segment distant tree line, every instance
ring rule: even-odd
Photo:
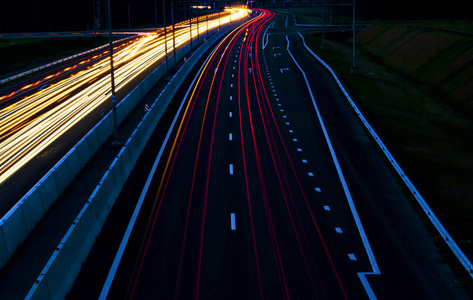
[[[356,0],[357,4],[358,15],[365,19],[373,19],[377,18],[382,19],[400,20],[415,19],[454,19],[473,20],[473,0]],[[349,0],[340,0],[343,1],[352,2]]]
[[[15,32],[35,32],[84,30],[94,30],[95,20],[99,15],[100,29],[105,29],[106,20],[105,7],[106,0],[83,0],[79,1],[57,0],[0,0],[0,33]],[[417,19],[454,19],[473,20],[473,0],[356,0],[357,6],[357,16],[367,20],[374,19],[389,19],[394,20]],[[155,6],[156,4],[158,24],[162,23],[162,0],[110,0],[112,9],[112,27],[118,29],[127,29],[129,24],[133,27],[140,27],[155,26],[156,22]],[[314,5],[322,3],[351,3],[353,0],[315,0],[307,2],[307,0],[291,0],[296,6],[300,2],[308,3]],[[169,17],[170,0],[165,0]],[[274,0],[260,0],[260,3],[274,3]],[[349,11],[346,7],[343,14],[349,16]],[[283,0],[276,0],[277,5],[281,5]],[[174,0],[174,2],[183,2],[185,1]],[[234,0],[229,0],[228,2],[237,2]],[[182,12],[179,18],[183,18]],[[336,14],[337,9],[333,8]],[[201,1],[207,3],[210,1]]]

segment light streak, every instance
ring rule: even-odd
[[[86,116],[110,99],[111,89],[108,75],[110,71],[109,61],[106,55],[109,51],[104,51],[91,59],[103,57],[91,66],[68,77],[50,85],[5,107],[0,110],[0,185],[75,125]],[[165,41],[163,36],[156,33],[143,36],[117,48],[113,55],[116,66],[115,79],[117,92],[164,57],[164,42],[171,51],[173,46],[172,33]],[[233,8],[228,10],[227,14],[218,19],[218,14],[209,14],[208,26],[197,26],[194,19],[191,29],[193,38],[224,24],[247,16],[247,9]],[[177,24],[180,28],[175,31],[175,42],[176,48],[180,48],[189,42],[189,31],[188,20]],[[38,86],[40,83],[76,68],[81,64],[88,63],[83,61],[20,89],[22,91]],[[0,102],[7,101],[19,91],[15,91],[0,98]],[[201,19],[200,23],[207,23]],[[173,32],[171,26],[168,31]]]

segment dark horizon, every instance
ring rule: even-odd
[[[30,32],[79,31],[94,30],[94,13],[97,9],[96,0],[87,0],[80,5],[75,6],[71,3],[58,0],[27,0],[23,1],[3,1],[0,5],[0,33]],[[397,20],[448,19],[471,20],[473,16],[473,0],[441,0],[437,1],[421,0],[357,0],[357,18],[365,20],[380,19]],[[130,20],[131,28],[140,28],[156,26],[155,3],[157,10],[157,22],[160,27],[162,23],[162,1],[148,0],[111,0],[112,28],[117,29],[125,29],[129,28],[128,9],[130,4]],[[100,8],[101,24],[100,28],[105,30],[105,12],[107,0],[101,0]],[[167,22],[170,22],[170,0],[166,0]],[[351,3],[351,0],[324,0],[328,3]],[[296,0],[291,2],[292,7],[300,6],[301,2]],[[274,0],[259,1],[267,5]],[[309,1],[315,5],[321,3],[322,1]],[[345,15],[350,16],[349,10],[345,10]],[[182,14],[175,18],[184,19]],[[276,4],[280,4],[282,0],[276,0]]]

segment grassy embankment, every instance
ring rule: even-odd
[[[108,41],[108,37],[92,37],[90,38],[61,38],[39,39],[0,39],[0,80],[59,59],[84,51],[106,44]]]
[[[327,51],[320,51],[321,37],[315,34],[307,35],[308,45],[335,70],[369,121],[376,129],[420,192],[468,257],[473,259],[473,54],[473,38],[463,35],[438,31],[423,30],[405,25],[378,24],[364,30],[357,35],[358,48],[357,57],[360,75],[352,76],[349,69],[352,64],[351,40],[350,33],[326,34]],[[447,26],[438,26],[446,23],[437,21],[424,24],[413,24],[467,31],[473,27],[470,23],[447,22]],[[466,280],[465,284],[472,290],[471,280]]]

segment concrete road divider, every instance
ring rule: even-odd
[[[64,237],[28,293],[25,299],[51,299],[64,298],[71,287],[80,269],[80,265],[84,262],[99,232],[117,197],[146,144],[171,100],[189,73],[205,52],[233,27],[235,22],[232,27],[227,27],[226,30],[221,30],[214,35],[197,50],[193,54],[175,75],[152,105],[149,106],[149,110],[122,148],[120,152],[104,175],[78,216]],[[184,57],[186,49],[182,49],[177,53],[180,57]],[[144,90],[136,93],[144,95]],[[82,230],[82,235],[76,231]],[[149,89],[154,85],[150,84]]]
[[[40,220],[65,189],[95,153],[113,132],[112,114],[108,113],[105,117],[76,144],[37,184],[6,214],[0,220],[0,269],[8,260]],[[166,65],[162,64],[148,76],[117,105],[117,120],[119,125],[159,80],[166,74]],[[190,50],[190,46],[188,45],[176,52],[176,59],[182,59]],[[173,67],[173,59],[168,59],[168,68]]]

